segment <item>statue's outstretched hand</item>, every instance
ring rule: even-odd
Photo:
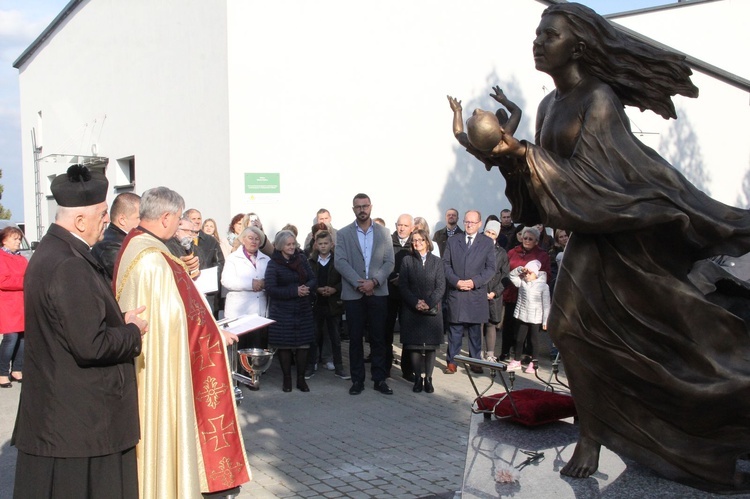
[[[447,97],[451,108],[454,113],[457,112],[462,112],[462,108],[461,101],[458,100],[448,95]]]
[[[494,86],[492,87],[493,91],[493,93],[489,95],[495,100],[500,103],[505,103],[503,102],[507,100],[507,98],[504,94],[503,90],[498,86]]]

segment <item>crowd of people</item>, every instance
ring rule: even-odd
[[[446,210],[445,227],[432,234],[425,218],[400,214],[391,233],[381,219],[371,218],[373,206],[368,195],[360,193],[353,198],[354,222],[336,230],[328,210],[320,209],[305,240],[291,223],[269,237],[256,213],[234,215],[226,234],[221,234],[214,220],[185,205],[180,195],[164,187],[118,195],[108,211],[105,202],[107,179],[73,166],[52,188],[59,207],[56,222],[42,241],[27,271],[27,260],[18,254],[19,230],[10,227],[0,232],[0,303],[4,308],[0,323],[0,388],[22,382],[25,352],[29,374],[13,441],[19,449],[16,490],[32,494],[71,485],[58,482],[62,455],[80,455],[81,460],[67,470],[83,484],[93,466],[120,474],[114,497],[174,495],[163,486],[176,480],[177,495],[234,488],[250,476],[239,441],[232,452],[238,472],[229,483],[210,483],[211,468],[219,459],[196,435],[199,427],[175,425],[180,416],[204,425],[215,412],[236,426],[236,408],[226,395],[210,402],[208,408],[181,402],[205,393],[229,395],[232,382],[226,349],[216,349],[216,343],[273,349],[282,369],[282,391],[311,391],[308,382],[322,366],[342,380],[351,380],[350,395],[363,392],[368,362],[375,391],[386,395],[394,393],[388,384],[394,365],[400,365],[401,375],[414,383],[413,392],[434,393],[433,374],[441,345],[448,341],[447,373],[457,372],[452,358],[460,352],[464,333],[468,331],[470,356],[491,361],[506,360],[510,368],[522,367],[512,356],[524,355],[523,363],[529,365],[549,311],[549,289],[555,280],[551,260],[559,264],[568,236],[559,230],[548,252],[539,247],[540,231],[535,227],[516,228],[507,209],[483,223],[479,211],[467,210],[460,229],[457,209]],[[217,327],[216,318],[257,314],[274,320],[269,327],[237,337]],[[33,412],[38,403],[61,409],[52,416],[70,422],[71,434],[87,434],[77,445],[53,435],[55,429]],[[65,394],[60,382],[79,388],[76,407],[99,406],[105,414],[99,422],[55,403]],[[101,386],[120,394],[117,404],[83,386]],[[185,449],[185,453],[162,460],[165,446]],[[349,367],[345,366],[341,348],[344,333],[349,340]],[[394,333],[400,331],[402,357],[394,356]],[[67,347],[50,346],[50,337],[67,338]],[[97,493],[87,485],[83,489],[67,488],[73,495]],[[119,428],[116,440],[104,437],[110,428]],[[25,350],[24,330],[34,331]],[[499,355],[495,345],[498,334],[503,338]],[[136,490],[128,477],[139,476]],[[84,195],[70,186],[84,185]],[[519,325],[523,337],[516,348]]]
[[[383,220],[369,217],[373,206],[365,193],[353,200],[354,223],[336,230],[329,211],[323,207],[314,215],[312,229],[303,239],[296,226],[289,223],[275,235],[266,235],[258,213],[233,215],[226,234],[220,237],[212,218],[193,228],[198,242],[192,249],[202,262],[209,259],[220,265],[220,296],[214,315],[232,318],[247,314],[258,314],[276,321],[271,327],[240,336],[240,348],[272,348],[283,370],[282,391],[289,392],[293,389],[292,365],[296,370],[296,387],[305,393],[311,389],[307,382],[324,368],[343,380],[352,380],[352,395],[364,389],[365,364],[372,363],[372,379],[378,392],[393,393],[387,383],[394,365],[400,365],[402,377],[414,383],[413,391],[433,393],[432,375],[440,345],[448,343],[446,374],[457,370],[452,358],[460,352],[464,334],[468,335],[470,357],[507,362],[510,369],[522,369],[533,374],[540,333],[546,329],[551,293],[567,240],[567,231],[559,229],[551,233],[542,226],[525,227],[513,223],[509,209],[487,217],[483,225],[480,212],[469,210],[460,225],[458,209],[450,208],[445,212],[445,226],[432,234],[425,218],[402,213],[394,223],[395,231],[388,233]],[[222,255],[223,263],[201,251],[200,233],[217,239],[210,251]],[[341,338],[349,338],[350,367],[344,367]],[[403,355],[394,357],[394,332],[399,331]],[[363,233],[373,238],[371,242],[359,241]],[[370,344],[370,353],[365,356],[364,341]],[[448,244],[454,235],[463,235]]]
[[[561,473],[582,478],[596,473],[601,444],[645,463],[670,478],[716,493],[746,491],[750,480],[736,469],[737,457],[748,453],[747,350],[747,319],[737,314],[747,309],[746,283],[720,264],[748,256],[748,213],[711,200],[631,134],[623,103],[676,118],[672,95],[698,95],[683,59],[618,32],[592,10],[574,3],[561,3],[545,9],[534,42],[535,66],[553,78],[556,87],[540,104],[536,145],[513,137],[521,112],[496,86],[492,96],[512,113],[476,111],[463,132],[460,101],[450,97],[456,139],[489,169],[499,166],[509,199],[521,220],[546,220],[559,227],[515,225],[509,209],[483,220],[479,210],[465,210],[447,209],[444,227],[431,234],[427,220],[402,213],[391,234],[366,193],[353,196],[354,221],[336,230],[328,210],[320,209],[303,244],[291,223],[270,237],[255,212],[233,216],[225,237],[213,219],[206,219],[166,186],[116,197],[110,211],[105,203],[109,186],[105,175],[75,164],[49,186],[58,207],[55,219],[28,264],[18,253],[21,234],[11,227],[0,232],[0,388],[24,382],[12,442],[18,449],[14,497],[173,498],[232,495],[251,478],[236,410],[227,346],[241,340],[216,324],[219,316],[258,313],[275,321],[266,331],[242,336],[242,342],[275,349],[283,374],[282,391],[292,392],[294,362],[297,389],[306,393],[319,364],[350,383],[350,395],[363,393],[368,362],[374,390],[390,396],[395,326],[400,327],[402,377],[414,382],[413,392],[434,393],[433,373],[441,343],[447,342],[446,374],[454,374],[466,333],[471,357],[506,362],[509,368],[534,372],[540,334],[549,327],[567,359],[566,367],[580,422],[579,442]],[[349,371],[342,363],[341,332],[349,337]]]

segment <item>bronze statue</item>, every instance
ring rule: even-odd
[[[495,86],[490,96],[498,102],[502,104],[511,112],[510,117],[503,108],[497,110],[495,114],[478,108],[474,110],[472,117],[467,120],[468,133],[464,133],[462,121],[462,109],[461,102],[451,96],[447,96],[450,106],[454,113],[453,125],[454,135],[459,142],[465,147],[470,147],[486,153],[491,152],[500,145],[503,133],[513,134],[516,130],[521,119],[522,111],[515,103],[509,100],[499,86]]]
[[[707,491],[731,493],[750,490],[750,477],[736,470],[737,458],[750,452],[750,282],[697,286],[687,277],[694,265],[704,276],[720,274],[704,269],[718,254],[729,259],[750,253],[750,211],[721,204],[700,191],[653,150],[640,143],[631,132],[624,104],[652,110],[666,118],[677,118],[671,98],[675,93],[697,98],[698,90],[690,80],[691,72],[681,56],[657,49],[614,30],[605,19],[581,4],[562,3],[544,10],[532,47],[536,68],[552,76],[556,88],[539,104],[535,144],[518,140],[506,129],[501,142],[488,153],[468,145],[468,151],[490,167],[498,165],[506,181],[506,194],[513,205],[513,219],[528,224],[540,223],[573,231],[557,280],[549,322],[552,337],[561,351],[580,418],[580,437],[572,458],[560,472],[571,477],[588,477],[597,470],[601,444],[644,464],[666,477]]]

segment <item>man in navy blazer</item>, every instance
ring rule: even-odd
[[[479,232],[482,216],[477,210],[466,211],[464,218],[464,233],[448,239],[443,257],[448,293],[447,302],[449,330],[446,374],[453,374],[457,370],[452,358],[460,353],[464,331],[468,330],[470,356],[479,359],[481,350],[481,324],[489,320],[489,311],[486,286],[495,274],[496,270],[494,243],[490,238]],[[481,368],[471,368],[476,372],[481,372]]]
[[[350,339],[349,348],[349,355],[352,384],[349,393],[353,395],[359,394],[363,391],[366,373],[365,369],[363,340],[366,325],[369,329],[372,362],[371,373],[375,389],[384,394],[393,394],[386,382],[388,366],[386,359],[386,347],[385,343],[388,289],[388,277],[394,268],[394,255],[390,233],[386,228],[373,222],[370,216],[372,207],[369,195],[358,193],[353,200],[353,210],[357,220],[338,231],[334,263],[336,270],[342,275],[342,289],[341,298],[344,303]]]

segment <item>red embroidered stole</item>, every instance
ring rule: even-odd
[[[176,285],[185,308],[190,352],[193,395],[197,428],[209,492],[216,492],[238,486],[250,480],[247,469],[238,422],[235,417],[233,385],[227,369],[226,350],[221,333],[184,267],[172,259],[169,255],[162,253],[174,275]],[[145,233],[138,229],[132,229],[123,243],[124,248],[133,237]],[[115,274],[120,262],[118,257]]]

